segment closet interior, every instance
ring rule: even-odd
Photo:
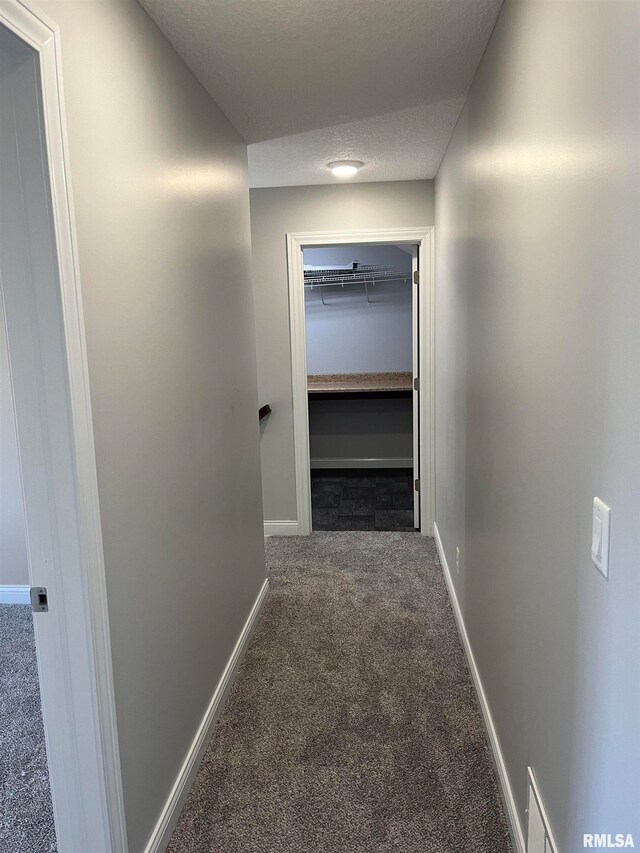
[[[304,249],[304,274],[312,518],[313,530],[414,530],[420,524],[414,480],[413,346],[415,301],[412,292],[416,247],[396,245],[358,245]]]

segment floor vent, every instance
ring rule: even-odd
[[[527,853],[558,853],[548,822],[533,770],[530,766],[528,772],[528,801],[527,812],[528,816],[527,827]]]

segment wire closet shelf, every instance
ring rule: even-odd
[[[374,300],[370,299],[369,286],[374,286],[379,283],[411,284],[411,276],[410,272],[402,273],[397,273],[392,265],[361,265],[355,260],[351,269],[335,268],[304,270],[304,286],[305,290],[319,289],[323,305],[326,305],[324,294],[324,288],[328,287],[345,289],[357,285],[364,286],[367,301],[370,305]]]

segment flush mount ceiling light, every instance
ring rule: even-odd
[[[328,163],[329,167],[335,176],[341,178],[346,178],[354,176],[363,165],[363,162],[355,160],[341,160]]]

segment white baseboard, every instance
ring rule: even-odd
[[[0,604],[30,604],[30,587],[22,585],[0,585]]]
[[[264,521],[264,537],[273,536],[299,535],[299,523],[296,521]]]
[[[543,837],[538,834],[538,840],[542,842],[545,853],[558,853],[559,849],[555,841],[548,816],[541,795],[533,768],[529,765],[528,770],[528,779],[529,783],[528,792],[528,802],[527,806],[528,818],[527,847],[532,847],[532,822],[539,821],[538,828],[541,828]]]
[[[315,458],[310,460],[310,467],[313,469],[338,469],[347,468],[351,469],[368,468],[414,468],[413,457],[336,457],[334,458]]]
[[[470,643],[450,572],[437,524],[434,522],[434,536],[460,638],[464,649],[473,683],[482,714],[497,775],[499,785],[507,816],[516,853],[526,853],[526,849],[523,830],[501,747],[486,695]]]
[[[254,603],[227,664],[217,685],[205,714],[200,724],[156,825],[146,846],[144,853],[160,853],[165,850],[178,820],[180,813],[211,737],[215,723],[223,709],[225,700],[252,635],[268,592],[270,582],[266,579]]]

